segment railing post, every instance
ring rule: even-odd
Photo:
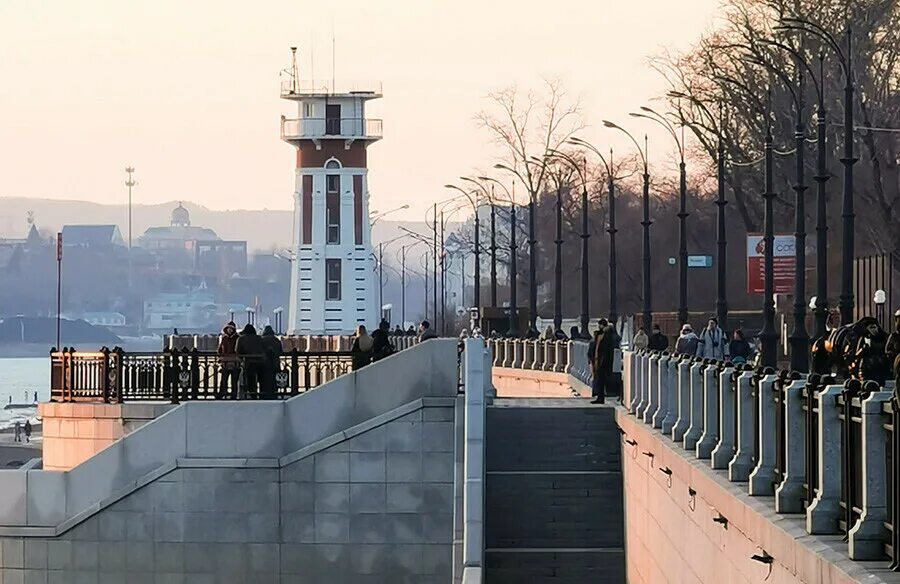
[[[560,372],[567,372],[568,369],[566,365],[566,357],[571,354],[569,347],[574,343],[563,341],[557,341],[555,344],[555,358],[553,371]],[[571,357],[568,360],[568,364],[572,363]]]
[[[515,349],[514,345],[515,341],[511,339],[503,339],[501,342],[503,343],[505,348],[504,355],[504,359],[501,365],[503,367],[508,368],[513,366],[514,358],[514,353]]]
[[[655,428],[662,428],[663,420],[669,416],[669,395],[671,392],[669,385],[669,357],[668,353],[663,353],[658,356],[656,367],[656,383],[658,388],[659,396],[657,399],[658,405],[652,419],[650,421],[650,425]]]
[[[690,424],[690,360],[682,356],[676,355],[677,361],[676,365],[677,371],[677,418],[671,434],[672,440],[676,442],[682,442]]]
[[[754,432],[753,425],[754,407],[753,386],[755,374],[753,371],[744,371],[737,379],[737,387],[736,398],[737,426],[736,430],[737,440],[734,456],[728,463],[728,477],[731,482],[745,482],[749,479],[749,475],[753,464]]]
[[[125,367],[126,360],[124,350],[120,347],[115,347],[114,351],[115,361],[115,365],[117,372],[115,380],[115,401],[120,404],[124,402],[124,384],[126,372]]]
[[[180,379],[181,363],[181,356],[176,349],[172,349],[170,357],[170,366],[166,368],[169,372],[168,377],[168,382],[170,389],[171,404],[178,404],[179,402]]]
[[[299,367],[298,350],[295,344],[290,353],[291,383],[291,395],[297,395],[299,392]]]
[[[110,400],[110,375],[113,371],[110,366],[110,352],[109,348],[104,346],[101,350],[103,357],[102,378],[101,382],[102,386],[102,397],[103,403],[108,404]]]
[[[703,419],[702,421],[703,399],[702,375],[705,364],[700,359],[695,359],[690,368],[690,423],[683,439],[683,447],[687,450],[694,451],[702,433]]]
[[[749,486],[748,493],[752,496],[771,496],[774,492],[774,484],[776,457],[776,431],[775,424],[776,408],[774,391],[777,391],[776,384],[778,377],[774,374],[766,374],[758,382],[758,395],[759,421],[757,438],[758,444],[758,458],[757,465],[749,477]]]
[[[783,480],[777,487],[775,491],[775,508],[777,513],[802,513],[804,509],[803,485],[807,481],[805,460],[806,446],[805,422],[803,408],[803,394],[807,381],[805,374],[799,379],[788,381],[783,391],[784,400],[784,464],[782,470]]]
[[[718,363],[710,363],[703,372],[703,431],[696,447],[696,455],[698,459],[709,459],[718,442],[719,434],[719,374],[720,370]]]
[[[635,416],[642,421],[644,412],[649,406],[649,356],[645,351],[641,351],[638,355],[638,377],[639,383],[638,394],[639,398],[635,411]]]
[[[512,364],[512,368],[524,368],[525,354],[525,350],[524,341],[520,339],[516,339],[511,342],[513,342],[514,352],[514,356]]]
[[[710,456],[711,460],[710,467],[715,470],[723,470],[728,468],[728,464],[734,456],[735,430],[735,372],[733,366],[727,365],[719,372],[719,434],[718,441]]]
[[[541,370],[541,363],[543,359],[543,342],[538,340],[526,341],[526,342],[531,348],[531,353],[530,357],[523,366],[523,368],[527,368],[533,370]]]
[[[198,398],[200,381],[199,366],[199,354],[198,350],[195,346],[190,353],[190,374],[192,398],[196,400]]]
[[[641,417],[645,424],[652,424],[655,415],[659,407],[659,354],[653,353],[648,356],[648,396],[647,405],[644,410]]]
[[[885,463],[887,436],[882,420],[882,404],[891,400],[891,391],[874,391],[866,398],[861,398],[861,422],[862,426],[861,463],[862,488],[861,499],[862,512],[856,524],[849,529],[849,556],[851,560],[874,560],[884,558],[884,544],[889,538],[884,524],[887,519],[887,471]]]
[[[829,385],[817,394],[818,403],[819,437],[816,447],[818,452],[818,491],[814,500],[807,509],[807,532],[812,535],[834,534],[839,533],[838,521],[840,513],[841,479],[841,425],[836,398],[844,389],[842,385]]]

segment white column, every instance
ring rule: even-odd
[[[664,390],[665,394],[665,415],[662,419],[660,426],[661,432],[667,436],[671,435],[674,426],[677,419],[677,393],[678,389],[677,382],[677,358],[673,355],[669,355],[665,361],[665,376],[660,378],[665,380]]]
[[[839,533],[838,522],[841,511],[839,503],[841,492],[841,425],[839,417],[839,408],[836,403],[836,399],[843,389],[843,385],[829,385],[817,394],[818,403],[819,442],[814,446],[818,454],[818,491],[814,500],[807,509],[807,532],[813,535],[834,534]]]
[[[655,354],[651,354],[648,359],[649,361],[648,405],[643,412],[642,419],[646,424],[651,424],[659,406],[659,355]]]
[[[804,400],[803,391],[806,385],[806,376],[799,379],[793,380],[785,387],[783,402],[785,426],[784,436],[785,442],[784,449],[785,453],[784,460],[783,479],[776,489],[775,494],[775,508],[777,513],[802,513],[804,509],[804,495],[803,486],[806,480],[806,467],[805,463],[806,443],[806,422],[803,407]]]
[[[635,416],[640,419],[647,404],[647,387],[648,381],[647,368],[648,364],[647,359],[647,355],[643,352],[637,352],[635,361],[637,380],[637,400],[634,411]]]
[[[728,472],[729,480],[733,482],[744,482],[748,480],[752,465],[754,432],[753,411],[754,402],[753,395],[753,383],[754,373],[750,371],[745,371],[738,377],[736,398],[737,402],[736,408],[737,412],[737,444],[734,456],[728,465]]]
[[[734,371],[733,367],[727,366],[719,374],[719,413],[720,429],[718,442],[711,454],[711,468],[717,470],[727,469],[729,463],[734,456],[735,434],[735,396]]]
[[[690,367],[690,423],[683,439],[683,447],[687,450],[694,450],[702,434],[702,402],[703,398],[702,375],[702,371],[705,366],[701,361],[694,361]]]
[[[678,358],[677,363],[677,418],[671,434],[673,441],[677,442],[681,442],[690,425],[690,359]]]
[[[758,385],[758,429],[757,442],[758,459],[756,467],[749,477],[750,482],[748,491],[751,496],[771,496],[774,492],[773,482],[775,473],[776,457],[776,409],[775,396],[777,376],[772,373],[761,378]]]
[[[700,459],[708,459],[718,442],[719,398],[718,376],[719,370],[715,364],[709,364],[703,372],[703,432],[696,447],[696,456]]]
[[[887,519],[887,470],[885,465],[886,451],[886,431],[883,425],[882,404],[891,400],[892,392],[886,391],[877,391],[861,402],[862,426],[862,442],[861,446],[862,464],[862,511],[859,519],[849,531],[849,556],[851,560],[874,560],[883,558],[883,545],[889,538],[884,523]]]
[[[484,347],[481,339],[470,338],[465,340],[465,349],[464,360],[466,389],[465,396],[465,440],[464,533],[463,566],[483,566],[484,500],[485,459],[484,453],[485,423],[484,374]]]

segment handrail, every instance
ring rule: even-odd
[[[381,138],[383,134],[383,123],[382,119],[366,118],[282,118],[281,125],[281,139],[290,139],[313,138],[330,136],[343,137]]]

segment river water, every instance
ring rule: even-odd
[[[38,401],[48,401],[50,396],[50,360],[47,356],[37,358],[0,358],[0,429],[12,426],[17,420],[22,422],[26,419],[31,419],[34,424],[37,411],[34,398],[36,391]],[[7,408],[9,404],[18,405],[30,405],[26,408]]]

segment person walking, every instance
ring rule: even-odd
[[[264,349],[261,337],[257,335],[255,327],[248,323],[239,334],[236,344],[236,352],[242,363],[242,384],[245,397],[257,397],[259,380],[263,369],[264,357]]]
[[[634,350],[643,350],[648,348],[649,344],[649,338],[642,327],[640,327],[634,336],[632,341],[632,345]]]
[[[395,348],[390,342],[387,332],[384,328],[380,328],[372,333],[372,338],[373,342],[372,353],[372,362],[374,362],[389,356],[395,352]]]
[[[373,338],[368,334],[365,325],[360,324],[357,327],[351,349],[351,366],[353,371],[357,371],[372,361]]]
[[[20,421],[16,421],[14,425],[14,442],[21,442],[22,440],[21,436],[22,432],[22,426]]]
[[[736,365],[743,364],[751,361],[752,352],[752,348],[750,344],[746,339],[742,329],[738,328],[733,333],[733,337],[729,344],[729,353],[732,363]]]
[[[707,327],[701,332],[698,341],[696,356],[705,359],[711,359],[717,361],[724,361],[726,339],[723,331],[719,328],[717,319],[714,317],[708,320]]]
[[[652,328],[652,333],[649,338],[648,343],[648,349],[656,351],[665,351],[669,345],[669,339],[666,335],[662,333],[659,324],[654,324]]]
[[[261,391],[262,397],[270,399],[275,397],[277,389],[276,384],[276,377],[280,369],[280,359],[283,352],[283,347],[281,341],[270,325],[265,325],[261,338],[264,354],[264,360],[261,378]]]
[[[419,341],[422,342],[427,340],[439,338],[437,334],[432,328],[428,320],[423,320],[420,325],[419,330]]]
[[[675,348],[675,352],[679,354],[683,354],[691,356],[695,356],[698,346],[699,340],[689,323],[685,323],[682,327],[680,335],[676,342]]]
[[[30,440],[32,432],[32,426],[30,422],[30,420],[26,420],[24,426],[25,443],[30,443]]]
[[[237,397],[239,390],[239,378],[240,370],[238,358],[236,352],[236,345],[238,338],[235,322],[229,321],[223,328],[219,340],[217,351],[220,368],[220,378],[218,388],[218,396],[223,397],[227,394],[227,390],[229,383],[231,387],[232,397]]]

